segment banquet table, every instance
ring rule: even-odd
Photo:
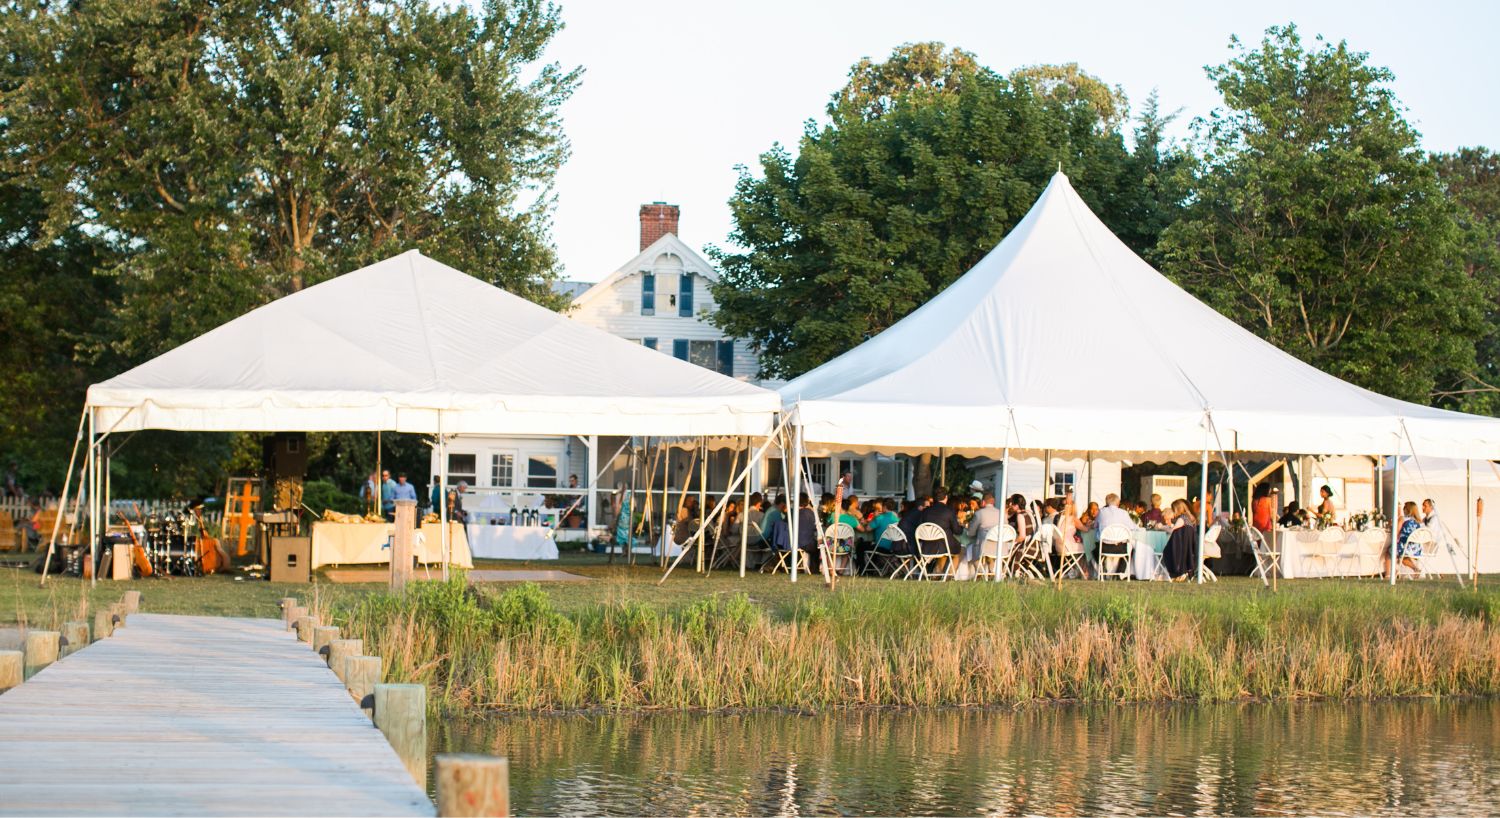
[[[1280,557],[1281,575],[1285,578],[1352,576],[1366,576],[1379,573],[1381,569],[1381,556],[1390,549],[1390,533],[1379,529],[1380,537],[1378,543],[1373,536],[1365,539],[1370,532],[1347,531],[1337,543],[1322,543],[1320,537],[1323,532],[1303,529],[1278,529],[1275,534]],[[1353,556],[1340,557],[1341,552]]]
[[[1147,580],[1162,579],[1166,577],[1164,571],[1157,571],[1157,560],[1163,553],[1169,537],[1169,532],[1144,529],[1136,529],[1132,532],[1131,567],[1131,576],[1138,580]],[[1096,531],[1089,530],[1082,533],[1086,561],[1097,563],[1098,544]]]
[[[468,540],[474,557],[489,559],[537,560],[555,560],[559,558],[559,552],[553,536],[553,529],[546,526],[497,525],[471,523],[467,526]]]
[[[389,541],[394,535],[394,524],[381,522],[341,523],[319,521],[312,524],[311,543],[311,569],[326,565],[371,564],[387,564],[390,558]],[[442,561],[441,523],[423,523],[416,533],[413,549],[419,563],[436,564]],[[468,568],[472,568],[472,559],[463,525],[450,521],[450,564]]]

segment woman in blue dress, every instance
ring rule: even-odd
[[[1400,563],[1416,573],[1420,573],[1420,569],[1414,560],[1423,556],[1421,543],[1409,541],[1412,534],[1422,527],[1415,502],[1407,501],[1402,506],[1402,519],[1398,532],[1396,550]],[[1390,552],[1382,550],[1382,574],[1388,576],[1390,572]]]

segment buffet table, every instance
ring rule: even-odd
[[[474,557],[488,559],[539,560],[557,560],[559,555],[552,529],[546,526],[498,525],[472,523],[467,526],[468,541]]]
[[[312,524],[311,549],[311,568],[315,569],[323,565],[388,564],[390,559],[389,541],[394,535],[394,525],[382,522],[342,523],[318,521]],[[442,527],[440,523],[423,523],[415,534],[414,553],[419,563],[437,564],[442,562]],[[464,527],[456,522],[449,522],[450,564],[472,569],[472,559]]]

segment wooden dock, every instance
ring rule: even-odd
[[[319,657],[276,620],[153,615],[131,614],[126,628],[45,669],[19,687],[0,695],[0,815],[58,815],[431,816],[435,808],[386,741]]]

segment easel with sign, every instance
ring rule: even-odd
[[[261,482],[260,478],[230,477],[225,499],[225,508],[222,526],[222,539],[226,543],[232,539],[235,543],[235,557],[244,558],[249,552],[250,538],[255,534]]]

